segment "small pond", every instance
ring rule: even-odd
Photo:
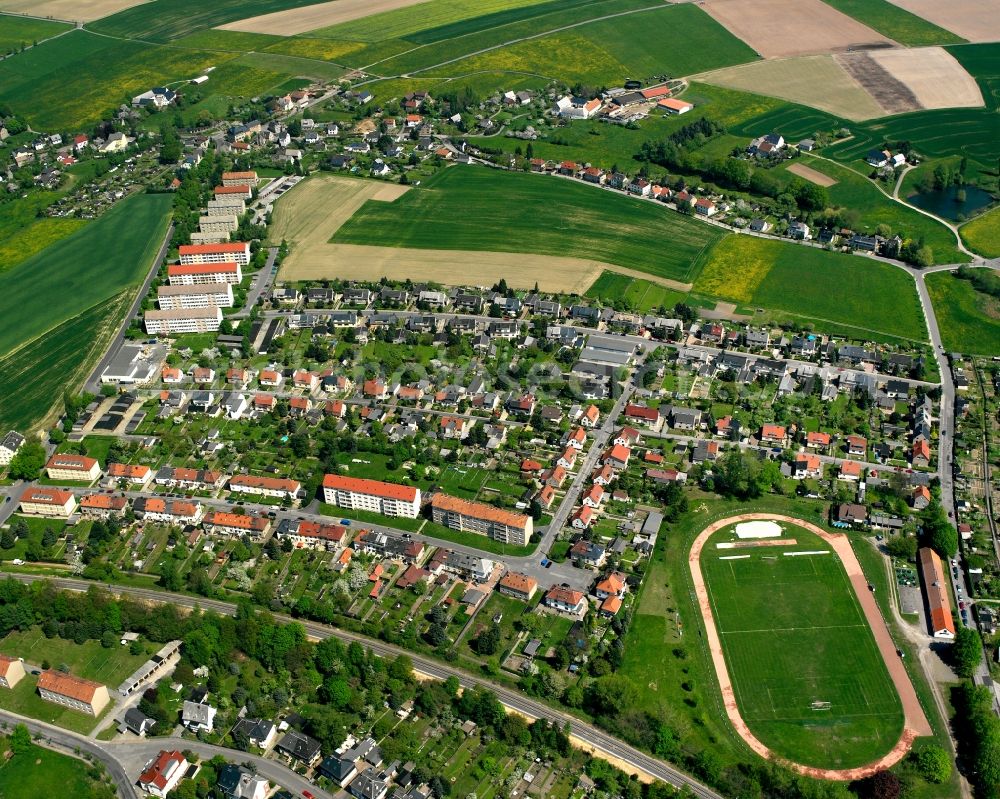
[[[948,220],[955,221],[961,216],[968,217],[977,211],[986,207],[994,201],[991,194],[977,187],[971,186],[950,186],[944,189],[921,193],[915,193],[906,198],[911,204]],[[965,194],[964,203],[958,200],[959,190],[964,190]]]

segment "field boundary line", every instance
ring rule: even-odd
[[[894,643],[873,595],[867,589],[867,582],[847,535],[830,533],[807,521],[780,514],[759,512],[738,514],[719,519],[706,526],[693,542],[687,558],[696,598],[702,617],[710,656],[715,668],[727,716],[739,735],[753,751],[765,759],[782,760],[752,732],[742,716],[736,696],[736,689],[727,667],[725,654],[715,620],[710,588],[701,569],[700,556],[705,543],[717,531],[732,524],[747,521],[778,521],[797,525],[817,535],[832,546],[842,563],[856,602],[868,624],[901,702],[904,716],[904,726],[899,740],[889,752],[874,762],[853,769],[824,769],[785,761],[789,767],[801,774],[818,779],[849,781],[864,779],[899,762],[906,756],[916,738],[933,734],[902,661],[896,656]]]

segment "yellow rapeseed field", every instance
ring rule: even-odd
[[[720,241],[709,254],[706,262],[693,287],[693,292],[744,303],[751,302],[754,294],[769,272],[773,262],[762,249],[742,247],[740,236],[730,235]]]

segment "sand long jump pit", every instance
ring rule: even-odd
[[[418,4],[428,0],[335,0],[328,2],[260,15],[219,26],[219,29],[247,32],[289,36],[331,26],[361,18]]]
[[[893,4],[921,17],[971,42],[987,42],[1000,41],[1000,0],[888,0]]]
[[[709,15],[765,58],[776,58],[799,55],[836,52],[854,48],[881,47],[893,46],[895,42],[819,0],[707,0],[700,5]]]
[[[0,0],[0,11],[71,21],[91,22],[144,3],[149,0],[89,0],[85,2],[77,0]]]
[[[596,260],[528,254],[336,244],[328,240],[368,200],[392,202],[408,190],[406,186],[323,174],[304,180],[284,195],[275,205],[271,237],[274,242],[289,241],[289,253],[282,263],[278,279],[284,281],[316,280],[338,278],[376,282],[380,279],[430,281],[454,285],[493,285],[502,277],[513,287],[531,289],[536,283],[545,291],[583,294],[606,268],[623,271]]]

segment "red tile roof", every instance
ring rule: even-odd
[[[238,265],[234,262],[221,262],[223,263],[201,264],[192,264],[188,265],[174,264],[168,266],[168,277],[173,276],[221,273],[237,273]]]
[[[89,703],[93,701],[94,696],[97,690],[103,687],[100,683],[94,682],[53,670],[46,670],[38,677],[37,688],[45,690],[83,702]]]
[[[412,502],[416,499],[418,490],[414,487],[368,479],[350,477],[333,474],[326,474],[323,481],[323,487],[339,490],[378,496],[389,499]]]
[[[46,464],[46,468],[69,469],[84,471],[90,471],[94,465],[98,463],[95,459],[85,456],[67,453],[53,455]]]
[[[244,253],[247,249],[249,244],[242,242],[224,242],[226,243],[206,244],[184,245],[179,246],[179,255],[219,253]]]
[[[526,528],[529,521],[529,516],[497,508],[491,505],[479,502],[468,501],[442,493],[436,493],[431,502],[432,507],[447,511],[522,529]]]

